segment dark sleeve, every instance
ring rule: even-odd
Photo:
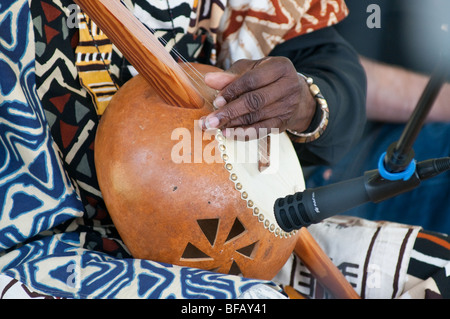
[[[275,47],[270,55],[288,57],[293,63],[297,71],[313,78],[327,101],[330,112],[329,123],[324,133],[317,140],[307,143],[295,143],[294,145],[302,165],[333,164],[341,158],[361,136],[366,118],[365,108],[366,94],[366,76],[355,51],[338,33],[332,26],[291,39]]]

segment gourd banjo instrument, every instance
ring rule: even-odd
[[[77,4],[105,33],[140,73],[123,85],[114,96],[101,118],[95,140],[95,162],[100,188],[109,213],[123,240],[133,257],[261,279],[272,279],[280,270],[294,250],[310,270],[327,289],[338,298],[358,298],[354,290],[324,253],[305,228],[287,233],[281,230],[274,217],[273,204],[277,198],[302,190],[304,186],[302,171],[292,144],[285,133],[269,135],[261,139],[244,142],[225,138],[219,130],[204,133],[195,122],[213,110],[211,103],[215,92],[200,83],[203,74],[218,69],[204,64],[178,64],[160,44],[158,39],[133,16],[118,0],[75,0]],[[260,154],[270,155],[270,165],[262,170]],[[182,154],[184,159],[179,163],[173,158]],[[245,152],[245,160],[240,156]]]

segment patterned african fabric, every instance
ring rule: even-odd
[[[269,1],[247,0],[249,1],[229,0],[224,17],[221,21],[219,36],[220,51],[218,61],[220,66],[226,68],[239,59],[259,59],[268,55],[275,46],[294,37],[336,24],[347,16],[348,10],[343,0],[295,0],[281,1],[275,0]]]
[[[56,299],[58,298],[44,294],[38,293],[28,287],[19,281],[8,276],[0,275],[0,299]]]
[[[405,285],[405,292],[401,297],[407,299],[450,299],[450,239],[448,236],[438,233],[426,231],[422,231],[418,233],[411,255],[411,260],[408,267],[407,278]]]
[[[0,11],[0,146],[0,298],[237,298],[241,296],[262,296],[253,287],[275,287],[290,284],[296,289],[305,286],[305,280],[298,277],[308,273],[294,254],[274,281],[263,281],[132,258],[119,236],[107,213],[97,182],[94,163],[94,140],[100,114],[86,83],[81,84],[80,71],[76,64],[79,44],[85,44],[79,28],[69,28],[67,23],[73,12],[68,8],[73,2],[66,0],[3,0]],[[311,228],[315,236],[360,294],[367,298],[380,296],[377,283],[390,283],[385,296],[411,298],[448,297],[448,239],[434,234],[426,234],[413,227],[368,223],[345,220],[334,224],[321,223]],[[204,1],[149,1],[125,2],[146,25],[151,25],[172,53],[179,52],[188,59],[214,62],[216,53],[222,49],[216,43],[222,36],[217,28],[231,9],[240,10],[232,1],[212,1],[213,11]],[[298,34],[328,25],[340,19],[345,11],[341,1],[270,1],[274,8],[300,3],[315,13],[315,20],[305,13],[300,21],[291,25]],[[119,86],[132,77],[133,69],[113,45],[108,67],[111,80]],[[376,281],[377,265],[388,258],[390,269],[380,282]],[[313,292],[301,290],[303,294],[319,298],[328,296],[317,288]],[[251,12],[261,11],[261,1],[247,1]],[[353,264],[358,264],[360,276],[357,283],[351,270]],[[356,254],[353,244],[364,237],[360,254]],[[285,41],[292,34],[292,29],[282,37],[276,41]],[[238,39],[233,32],[229,33],[229,44]],[[396,253],[396,266],[386,252]],[[371,266],[364,267],[364,260],[374,261]],[[98,62],[91,51],[90,62]],[[254,56],[263,54],[258,47]],[[334,230],[330,241],[329,228]],[[246,24],[253,21],[250,14]],[[392,290],[392,279],[397,288]]]
[[[144,1],[123,3],[132,13],[158,37],[161,43],[177,61],[195,61],[227,68],[238,59],[259,59],[268,55],[276,45],[297,36],[335,24],[347,16],[348,11],[344,1],[340,0],[321,1],[317,0],[261,1],[228,1],[224,0],[202,1],[193,1],[192,6],[187,1],[173,0],[167,3]],[[98,115],[102,114],[112,96],[117,89],[113,76],[115,66],[110,70],[111,58],[113,48],[106,35],[82,11],[79,16],[80,24],[80,38],[77,48],[77,66],[82,83],[94,99]],[[132,65],[126,67],[131,70],[131,74],[137,74]]]
[[[11,296],[14,291],[30,291],[40,295],[63,298],[236,298],[252,286],[263,283],[275,287],[273,283],[144,260],[132,259],[118,237],[101,203],[101,196],[95,183],[89,184],[90,179],[95,181],[93,166],[83,167],[83,158],[93,163],[92,145],[98,118],[89,96],[79,83],[75,67],[74,44],[78,38],[78,32],[64,27],[69,11],[60,1],[33,1],[30,7],[27,0],[2,2],[0,9],[0,92],[0,159],[0,273],[3,284],[5,277],[15,279],[4,285],[4,297]]]
[[[80,27],[69,27],[68,22],[74,20],[73,2],[65,0],[22,1],[3,1],[0,11],[1,127],[2,145],[1,152],[3,160],[0,173],[1,218],[0,223],[0,273],[13,279],[8,287],[24,287],[33,293],[57,297],[82,298],[134,297],[141,298],[235,298],[259,281],[135,259],[131,259],[107,213],[96,178],[94,162],[94,138],[102,108],[96,103],[104,89],[94,85],[114,82],[118,87],[132,76],[132,69],[119,52],[86,17],[79,18]],[[214,62],[215,36],[225,5],[225,1],[214,1],[210,7],[206,2],[194,1],[192,7],[185,1],[155,2],[140,1],[136,3],[125,1],[143,23],[156,30],[157,35],[173,53],[178,52],[188,60]],[[83,74],[94,64],[105,73],[100,62],[109,69],[110,79],[99,78],[87,81]],[[92,45],[100,52],[83,50]]]
[[[85,231],[86,247],[115,254],[119,256],[129,256],[119,238],[105,207],[97,181],[94,162],[94,140],[99,118],[91,97],[86,89],[81,85],[76,64],[76,55],[75,50],[79,41],[79,28],[68,28],[68,23],[73,13],[69,8],[74,2],[65,0],[61,2],[49,1],[32,1],[29,5],[35,45],[28,50],[34,50],[36,90],[42,105],[51,134],[60,154],[65,171],[70,178],[82,201],[83,217],[63,223],[54,224],[58,232],[62,232],[71,224]]]
[[[75,51],[76,55],[76,65],[78,70],[78,74],[82,85],[89,92],[91,96],[98,115],[102,115],[109,102],[118,89],[118,85],[114,81],[110,72],[110,67],[112,55],[112,44],[107,37],[95,23],[86,16],[82,11],[77,14],[78,21],[79,37],[79,42]]]
[[[382,221],[371,221],[355,217],[341,216],[336,216],[314,225],[309,226],[309,231],[362,299],[450,299],[450,239],[447,235],[423,231],[420,227]],[[317,299],[335,298],[329,292],[310,272],[295,253],[273,280],[283,286],[290,286],[306,298]]]

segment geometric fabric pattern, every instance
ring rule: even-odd
[[[74,62],[78,31],[67,27],[69,1],[52,1],[4,0],[0,9],[0,114],[0,274],[14,279],[11,283],[37,295],[61,298],[236,298],[252,286],[263,283],[274,286],[271,282],[245,278],[131,258],[110,221],[97,185],[93,163],[93,145],[98,116],[88,93],[81,87]]]

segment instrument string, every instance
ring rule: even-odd
[[[180,68],[182,71],[191,81],[197,88],[199,93],[204,99],[210,107],[214,110],[215,108],[211,102],[206,96],[201,93],[201,88],[206,86],[206,83],[204,81],[204,75],[199,71],[174,47],[170,50],[182,65],[183,64],[186,68]],[[164,48],[168,45],[167,40],[161,37],[157,37],[159,41],[163,44]],[[156,30],[150,27],[146,26],[152,34],[156,36]],[[188,72],[188,70],[192,72]]]
[[[183,56],[174,46],[171,50],[178,60],[190,70],[191,70],[193,75],[192,75],[184,69],[182,68],[183,72],[197,85],[200,87],[202,85],[206,85],[204,82],[204,76]],[[163,44],[165,47],[168,43],[166,39],[162,38],[158,38]],[[149,30],[155,35],[156,31],[152,28],[149,27]]]
[[[202,88],[206,87],[206,84],[204,80],[204,75],[177,50],[175,46],[176,42],[176,33],[173,31],[173,38],[174,44],[171,49],[171,52],[177,61],[185,67],[180,67],[181,71],[188,77],[193,85],[196,86],[198,94],[203,98],[205,102],[213,111],[217,108],[214,105],[202,92]],[[270,144],[267,137],[258,139],[258,161],[263,165],[270,166]],[[168,41],[163,37],[159,37],[156,35],[157,31],[153,28],[145,24],[143,24],[159,41],[164,50],[170,47]],[[172,21],[172,28],[174,31],[174,26],[172,14],[168,0],[167,3],[169,10],[169,14]],[[282,182],[286,184],[291,184],[282,176]],[[130,10],[123,0],[119,1],[124,5],[126,9]]]

